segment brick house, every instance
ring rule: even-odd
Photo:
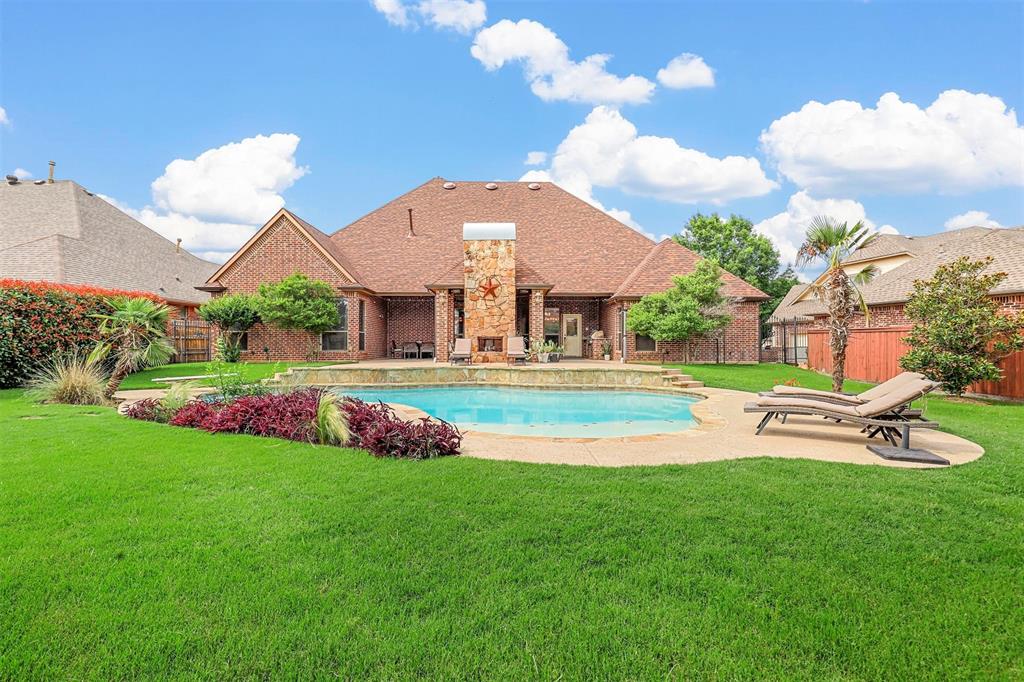
[[[847,273],[854,274],[872,264],[880,271],[872,282],[861,288],[869,313],[867,320],[860,312],[855,315],[847,359],[847,377],[880,382],[900,372],[898,359],[907,350],[902,341],[911,324],[903,309],[913,290],[914,280],[928,280],[939,266],[963,256],[976,260],[992,256],[993,262],[987,272],[1006,272],[1008,277],[990,294],[1005,311],[1024,309],[1024,227],[1008,228],[971,227],[927,236],[881,235],[868,246],[855,252],[843,264]],[[831,371],[827,351],[827,313],[808,284],[799,284],[791,289],[769,321],[773,327],[773,346],[796,343],[807,351],[798,359],[816,370]],[[976,386],[974,392],[1024,398],[1024,360],[1019,354],[1003,361],[1005,381]]]
[[[297,271],[335,286],[342,325],[319,339],[320,357],[327,360],[384,358],[407,342],[435,343],[437,361],[446,361],[454,338],[470,337],[476,362],[504,361],[504,339],[515,334],[563,344],[566,357],[600,358],[605,339],[611,344],[615,360],[681,360],[686,350],[680,343],[659,343],[624,329],[625,311],[642,296],[671,288],[673,276],[691,273],[699,256],[669,239],[659,244],[551,183],[450,182],[436,177],[328,236],[286,209],[278,212],[200,288],[213,294],[255,292],[260,283],[277,281]],[[757,362],[759,346],[758,307],[768,296],[742,280],[724,272],[724,291],[732,301],[733,321],[719,338],[695,342],[689,350],[691,360],[707,362]],[[302,360],[316,340],[303,333],[256,325],[246,337],[244,357],[259,360]]]

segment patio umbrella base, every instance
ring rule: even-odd
[[[951,463],[946,459],[926,450],[911,448],[906,448],[890,446],[868,445],[867,449],[873,453],[885,459],[921,463],[945,465],[949,465]]]

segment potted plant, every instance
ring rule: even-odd
[[[540,359],[545,345],[541,340],[532,340],[526,352],[528,360],[532,362],[533,361],[546,362],[546,359]]]
[[[561,356],[564,352],[564,347],[553,342],[549,342],[548,347],[548,362],[555,363],[559,362]]]
[[[612,345],[609,340],[605,340],[602,345],[602,353],[604,361],[610,361],[612,353]]]

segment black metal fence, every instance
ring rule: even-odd
[[[766,338],[762,344],[761,351],[761,362],[778,362],[796,365],[803,365],[807,363],[807,336],[808,320],[801,318],[773,318],[768,319],[772,329],[772,335]]]

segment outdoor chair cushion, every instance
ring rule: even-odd
[[[850,416],[859,416],[856,406],[836,404],[810,398],[766,396],[760,396],[756,403],[760,407],[777,408],[781,411],[786,411],[786,408],[800,408],[814,410],[824,413],[832,413]]]
[[[937,384],[926,379],[914,379],[898,387],[887,394],[860,405],[855,408],[859,415],[865,417],[871,417],[883,414],[913,401],[933,389]]]

